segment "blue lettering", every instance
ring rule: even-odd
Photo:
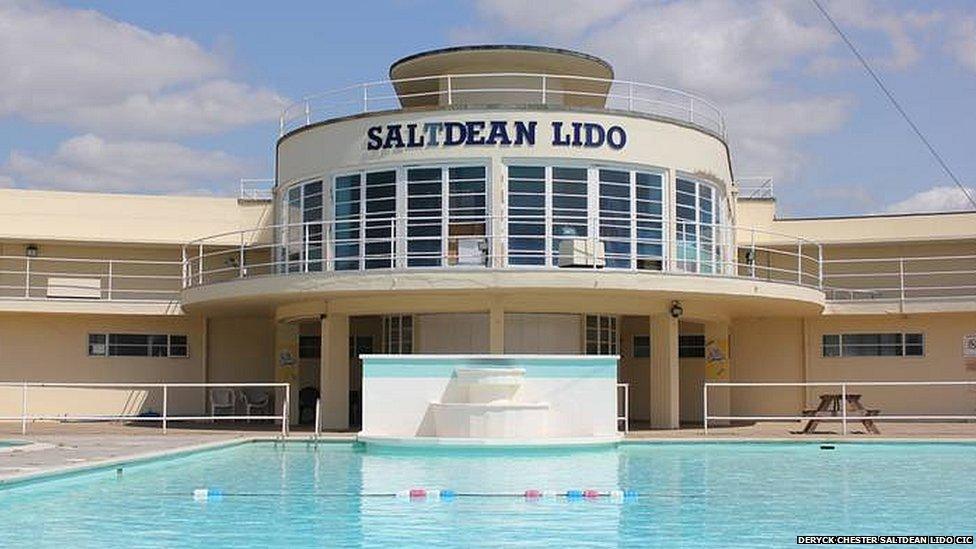
[[[573,128],[573,133],[572,146],[577,147],[582,146],[581,134],[581,130],[582,124],[578,122],[572,122],[571,124]]]
[[[468,145],[485,145],[485,137],[482,133],[485,127],[485,122],[481,121],[472,121],[466,123],[466,130],[467,136],[465,143]]]
[[[418,135],[417,128],[417,124],[407,124],[408,135],[407,146],[409,148],[416,148],[424,146],[424,141],[422,133]]]
[[[562,122],[552,122],[553,134],[552,146],[568,146],[570,143],[568,136],[563,135],[562,130]]]
[[[367,146],[367,150],[379,150],[382,146],[382,135],[381,137],[382,127],[380,126],[373,126],[368,129],[367,132],[368,141]]]
[[[611,126],[606,133],[606,139],[610,148],[614,150],[620,150],[626,145],[627,139],[626,133],[622,127],[618,126]]]
[[[445,134],[444,146],[456,146],[464,143],[466,136],[466,126],[464,123],[454,122],[444,122]]]
[[[396,125],[387,125],[387,133],[385,141],[383,145],[383,149],[398,148],[404,148],[404,143],[401,132],[401,127],[398,123]]]
[[[593,148],[602,146],[604,144],[605,136],[605,131],[602,125],[590,123],[583,124],[585,136],[584,146],[588,148]]]
[[[504,121],[491,121],[490,124],[491,128],[485,144],[494,145],[498,144],[505,145],[511,145],[512,142],[507,129],[507,123]]]
[[[443,125],[442,123],[425,123],[423,127],[425,133],[427,138],[427,143],[431,146],[435,146],[439,145],[438,134]]]
[[[525,144],[534,145],[536,138],[536,130],[537,122],[533,121],[529,122],[516,121],[514,125],[515,131],[515,138],[514,145],[520,145]]]

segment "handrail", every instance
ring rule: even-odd
[[[834,381],[812,382],[716,382],[706,381],[703,385],[703,417],[704,435],[709,433],[709,420],[730,421],[805,421],[809,420],[824,421],[841,421],[843,435],[848,435],[848,424],[850,420],[859,421],[866,419],[872,421],[895,420],[976,420],[976,414],[930,414],[926,415],[894,414],[850,415],[847,409],[847,395],[852,394],[847,390],[851,387],[867,387],[902,386],[913,387],[936,386],[976,386],[976,381]],[[727,387],[731,389],[737,387],[798,387],[802,388],[817,387],[839,387],[841,391],[840,416],[773,416],[751,415],[738,416],[728,415],[709,415],[708,399],[709,387]]]
[[[283,108],[279,120],[279,135],[325,119],[381,110],[404,108],[401,102],[427,98],[448,108],[459,104],[461,100],[482,94],[522,94],[522,100],[514,101],[509,97],[507,102],[520,105],[558,105],[564,98],[603,99],[601,106],[607,109],[635,112],[673,119],[711,131],[724,139],[726,135],[726,124],[721,110],[709,100],[682,90],[637,81],[559,74],[516,72],[446,74],[364,82],[310,95]],[[396,91],[397,86],[416,85],[428,84],[432,91]],[[592,86],[605,86],[606,90],[593,91]],[[513,84],[512,79],[522,79]]]
[[[172,421],[256,420],[281,420],[281,436],[287,436],[289,427],[290,383],[226,383],[192,382],[159,383],[81,382],[0,382],[0,389],[7,387],[21,389],[21,414],[17,416],[0,416],[0,421],[16,421],[21,423],[21,435],[26,434],[28,422],[49,420],[58,421],[133,421],[160,422],[163,434],[167,433],[168,423]],[[124,389],[162,389],[161,414],[157,416],[131,415],[122,414],[110,415],[49,415],[29,413],[28,390],[37,388]],[[169,410],[170,390],[174,388],[268,388],[274,391],[282,388],[281,414],[253,415],[239,415],[235,414],[221,415],[170,415]],[[236,409],[236,395],[234,405]]]
[[[661,238],[641,238],[633,233],[629,236],[584,236],[504,234],[512,222],[524,227],[555,222],[542,216],[452,216],[447,222],[443,216],[419,217],[389,216],[380,218],[360,215],[344,219],[269,225],[260,228],[226,232],[188,242],[184,247],[184,287],[197,286],[228,279],[324,271],[336,273],[370,270],[408,271],[426,268],[559,268],[557,247],[572,240],[573,252],[585,267],[596,269],[692,274],[766,280],[816,288],[821,287],[820,246],[816,242],[794,237],[794,248],[757,246],[754,237],[745,258],[735,252],[733,237],[744,228],[725,224],[677,222],[684,232],[669,237],[666,217],[638,217],[633,223],[661,223]],[[462,263],[460,249],[452,248],[458,241],[477,240],[480,258]],[[483,225],[484,235],[451,235],[444,225]],[[409,236],[409,228],[440,226],[436,236]],[[249,244],[254,234],[274,235],[275,241]],[[531,241],[533,250],[519,245]],[[752,233],[771,233],[756,228]],[[237,246],[222,243],[237,240]],[[582,216],[579,224],[588,223]]]
[[[616,383],[618,400],[622,392],[623,397],[622,410],[619,401],[618,402],[617,415],[616,419],[618,430],[622,422],[623,426],[623,432],[625,433],[629,432],[629,383]]]

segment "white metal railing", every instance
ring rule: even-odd
[[[284,108],[279,121],[280,135],[323,120],[367,112],[399,109],[412,106],[441,106],[449,108],[461,105],[577,106],[634,112],[672,119],[708,130],[723,138],[727,135],[723,113],[711,102],[698,96],[676,89],[646,83],[581,76],[532,73],[498,72],[491,73],[451,74],[366,82],[308,96]]]
[[[179,298],[182,276],[182,261],[162,260],[82,258],[35,256],[0,256],[0,299],[65,299],[69,300],[142,301],[169,302]]]
[[[823,261],[825,289],[828,299],[832,301],[865,301],[906,303],[921,300],[945,300],[976,297],[976,255],[879,258],[829,259]]]
[[[594,236],[600,228],[596,227],[586,236],[555,236],[545,227],[552,223],[540,217],[467,218],[451,217],[410,218],[361,216],[349,219],[277,225],[216,235],[184,245],[183,287],[197,286],[239,278],[327,272],[339,274],[369,271],[408,271],[426,269],[593,269],[755,279],[821,288],[820,244],[793,236],[795,246],[762,246],[753,237],[747,251],[735,249],[732,241],[738,228],[726,225],[678,222],[681,229],[671,237],[666,222],[660,219],[640,220],[636,223],[660,223],[661,238],[620,237]],[[537,228],[526,235],[506,234],[510,224]],[[411,230],[434,228],[436,236],[410,236]],[[260,242],[254,234],[276,234],[278,242]],[[467,234],[450,235],[453,226],[464,227]],[[239,241],[237,247],[219,243],[228,241]],[[478,227],[482,234],[472,234],[471,227]],[[752,234],[769,232],[756,229]]]
[[[742,199],[770,199],[774,197],[774,187],[772,177],[758,177],[749,177],[737,178],[735,182],[738,193],[738,197]]]
[[[923,415],[901,414],[874,414],[870,415],[850,414],[847,409],[847,396],[853,394],[848,390],[852,387],[940,387],[962,386],[976,387],[976,381],[839,381],[835,382],[705,382],[703,388],[703,411],[704,433],[708,434],[710,420],[725,421],[808,421],[826,422],[833,421],[842,423],[842,434],[847,435],[849,421],[922,420],[963,421],[976,420],[976,413],[968,414],[927,414]],[[748,387],[756,388],[789,387],[799,388],[824,387],[840,388],[840,398],[839,415],[824,416],[808,415],[767,416],[763,415],[710,415],[709,410],[709,387],[726,387],[730,389]]]
[[[275,180],[272,178],[253,178],[249,179],[241,178],[240,182],[238,199],[245,201],[269,201],[273,199]]]
[[[618,431],[622,423],[624,433],[629,432],[629,383],[617,383],[617,401],[618,403],[616,420]]]
[[[21,433],[26,435],[28,423],[35,421],[136,422],[160,422],[163,434],[167,432],[168,422],[177,421],[251,420],[264,420],[281,421],[281,436],[287,436],[289,424],[290,390],[288,383],[138,383],[68,382],[0,382],[0,392],[5,389],[20,390],[21,394],[20,415],[0,416],[0,422],[16,421],[21,423]],[[36,389],[71,389],[148,391],[159,390],[161,411],[156,415],[149,415],[144,412],[137,414],[73,414],[65,413],[57,414],[31,413],[29,394]],[[169,412],[171,389],[207,389],[202,406],[206,408],[214,388],[234,389],[233,400],[234,414],[221,415],[217,414],[197,415],[179,414],[173,415]],[[237,391],[250,388],[257,389],[263,388],[269,389],[268,402],[269,411],[273,410],[274,403],[271,398],[276,391],[281,390],[280,414],[254,415],[247,414],[243,415],[236,414],[237,403],[240,395]]]

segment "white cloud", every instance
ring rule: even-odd
[[[14,151],[0,170],[8,181],[15,180],[18,186],[90,191],[153,193],[192,193],[207,192],[220,184],[229,185],[244,174],[252,163],[224,152],[195,150],[176,143],[152,141],[108,141],[95,135],[87,134],[66,140],[50,155],[40,156]]]
[[[149,136],[218,132],[240,125],[274,118],[282,99],[270,91],[227,80],[229,62],[188,38],[166,33],[156,33],[109,18],[95,11],[70,9],[40,3],[15,1],[0,2],[0,67],[4,68],[0,82],[0,115],[18,115],[30,121],[56,123],[101,133],[122,133]]]
[[[890,213],[957,211],[974,210],[973,206],[962,190],[955,186],[936,186],[924,191],[919,192],[906,199],[887,206],[886,211]],[[976,188],[967,187],[970,196],[976,197]]]
[[[968,69],[976,71],[976,19],[972,18],[961,18],[952,24],[945,46],[948,52],[962,65]]]

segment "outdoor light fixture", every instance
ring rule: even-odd
[[[38,253],[38,247],[34,244],[28,244],[25,249],[25,255],[30,258],[37,257]]]
[[[680,318],[683,313],[683,309],[679,301],[673,301],[670,310],[670,315],[674,318]]]

